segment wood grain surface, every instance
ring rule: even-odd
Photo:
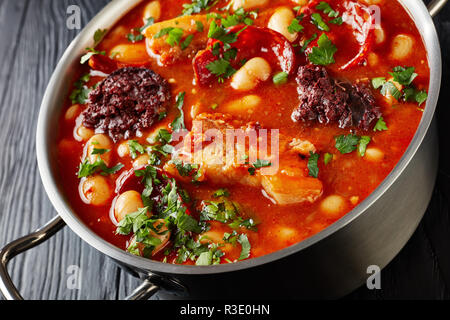
[[[3,148],[0,153],[0,247],[13,240],[41,226],[57,214],[50,203],[41,184],[35,156],[35,132],[39,108],[46,86],[57,63],[66,48],[79,31],[66,29],[67,6],[75,4],[81,8],[83,26],[109,1],[102,0],[0,0],[0,135]],[[345,299],[403,299],[407,298],[450,299],[450,227],[449,210],[450,188],[450,160],[446,149],[449,145],[446,139],[450,130],[446,124],[449,115],[450,87],[446,76],[449,66],[450,56],[444,54],[444,72],[443,87],[438,110],[441,144],[441,162],[438,182],[431,202],[425,217],[412,238],[403,250],[381,274],[382,290],[370,291],[363,286]],[[124,272],[111,260],[85,243],[67,227],[44,244],[18,257],[10,263],[9,269],[14,281],[26,299],[122,299],[141,283]],[[444,53],[450,49],[450,8],[446,8],[436,20]],[[72,264],[82,269],[82,289],[67,289],[68,269]]]

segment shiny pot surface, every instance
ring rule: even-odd
[[[368,267],[374,265],[382,268],[390,262],[406,243],[419,223],[430,200],[436,177],[438,157],[437,128],[432,122],[438,98],[442,72],[440,47],[436,31],[430,14],[436,14],[448,0],[435,0],[429,7],[430,13],[421,1],[401,0],[413,18],[424,40],[428,54],[431,76],[428,102],[421,122],[411,144],[393,171],[367,199],[344,217],[318,234],[286,249],[261,257],[233,264],[203,267],[165,264],[131,255],[100,238],[80,220],[65,199],[58,182],[56,163],[55,137],[52,133],[57,125],[61,108],[69,90],[67,79],[71,78],[85,48],[92,46],[92,36],[97,29],[108,29],[141,0],[114,0],[93,19],[67,49],[53,74],[42,103],[37,130],[37,156],[41,177],[47,193],[59,215],[43,228],[8,245],[0,251],[0,289],[7,299],[21,299],[20,294],[14,286],[6,270],[7,262],[18,254],[43,242],[66,224],[80,237],[98,250],[112,258],[129,271],[145,280],[142,285],[129,299],[144,299],[161,289],[168,294],[187,295],[192,298],[255,298],[259,297],[282,298],[335,298],[350,292],[366,281]]]

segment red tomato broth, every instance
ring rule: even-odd
[[[192,83],[194,75],[191,62],[181,61],[169,67],[160,66],[149,56],[143,63],[148,63],[150,68],[166,79],[175,79],[177,83],[171,83],[173,100],[178,92],[186,92],[184,108],[186,126],[190,129],[192,120],[191,109],[195,105],[197,115],[203,112],[221,112],[222,107],[228,102],[241,99],[248,94],[258,95],[264,101],[253,113],[241,112],[233,114],[249,121],[258,121],[262,127],[278,129],[284,135],[310,140],[321,153],[329,152],[335,156],[327,166],[323,162],[323,156],[319,161],[319,178],[324,184],[324,194],[317,202],[282,206],[275,204],[258,189],[239,185],[226,186],[216,185],[212,182],[205,185],[196,185],[189,183],[181,183],[193,199],[211,199],[211,194],[222,186],[230,191],[230,199],[239,203],[248,210],[248,214],[258,221],[258,232],[246,231],[252,247],[251,258],[268,254],[299,242],[319,232],[338,220],[366,198],[382,182],[395,166],[409,145],[421,119],[422,112],[415,103],[399,103],[391,107],[377,90],[373,91],[389,129],[381,132],[355,130],[355,134],[372,136],[370,147],[376,147],[384,151],[383,160],[375,164],[360,157],[356,152],[341,154],[335,149],[335,136],[351,132],[339,128],[335,125],[323,125],[316,122],[294,123],[289,116],[298,105],[297,83],[292,75],[288,83],[282,86],[274,85],[271,80],[261,83],[250,92],[242,93],[232,89],[229,81],[209,87],[200,87]],[[355,47],[341,41],[349,37],[339,27],[331,25],[330,37],[338,49],[335,57],[337,63],[326,67],[333,77],[351,82],[378,77],[389,77],[388,72],[397,65],[414,66],[419,76],[413,81],[417,88],[427,90],[429,81],[429,70],[425,48],[419,33],[410,17],[397,1],[384,1],[381,5],[382,10],[381,23],[387,39],[381,44],[374,44],[370,51],[377,54],[380,62],[374,67],[367,65],[356,66],[340,72],[337,68],[357,53]],[[83,202],[79,193],[78,167],[84,156],[84,144],[74,140],[74,122],[65,120],[62,114],[59,128],[59,173],[68,202],[81,219],[97,234],[117,247],[125,249],[131,236],[116,235],[116,225],[111,221],[110,212],[114,194],[105,206],[96,207]],[[130,44],[126,37],[130,30],[143,26],[142,13],[146,2],[134,9],[116,24],[99,45],[97,50],[105,50],[109,56],[111,48],[119,44]],[[410,35],[415,41],[414,54],[399,62],[390,58],[392,37],[401,33]],[[346,198],[346,210],[338,215],[332,216],[322,213],[319,208],[322,199],[336,194]],[[182,4],[190,1],[165,0],[161,2],[162,10],[161,21],[178,16],[182,9]],[[268,20],[277,7],[284,5],[294,7],[293,2],[286,0],[272,1],[255,22],[255,26],[267,26]],[[133,160],[129,157],[121,158],[117,155],[118,141],[111,153],[111,163],[123,162],[126,171],[131,168]],[[152,258],[174,263],[176,256],[172,254],[166,257],[161,253]],[[112,190],[121,172],[106,177]],[[239,257],[240,247],[236,246],[227,256],[233,261]],[[170,123],[177,114],[176,108],[171,108],[164,123]],[[143,132],[142,138],[132,138],[143,144],[151,129]],[[215,230],[231,232],[227,226],[217,226]],[[338,6],[339,0],[326,1],[334,8]],[[88,67],[81,66],[79,75],[88,72]],[[221,1],[214,8],[225,7],[225,2]],[[218,103],[218,108],[212,111],[211,106]],[[91,80],[90,85],[100,80],[96,78]],[[71,105],[68,99],[65,109]],[[351,197],[358,200],[351,203]],[[141,41],[135,46],[143,46]],[[305,29],[316,28],[311,25]],[[281,227],[288,228],[281,232]],[[188,260],[187,264],[194,264]],[[320,35],[321,31],[315,30]]]

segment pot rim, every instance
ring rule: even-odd
[[[359,205],[340,219],[320,232],[298,243],[267,255],[235,263],[210,266],[194,266],[174,265],[151,260],[133,255],[111,244],[99,236],[80,220],[64,198],[63,191],[59,190],[56,173],[51,164],[52,146],[51,142],[54,137],[52,130],[55,118],[52,113],[60,114],[62,102],[66,98],[67,88],[67,80],[70,66],[79,58],[85,48],[92,44],[92,36],[97,29],[109,29],[130,10],[143,0],[114,0],[98,13],[71,43],[60,60],[52,76],[45,93],[40,109],[37,129],[36,146],[38,165],[42,181],[48,197],[60,216],[75,233],[90,245],[110,257],[128,265],[144,270],[161,273],[198,275],[227,273],[261,266],[297,253],[316,244],[345,227],[361,215],[389,189],[402,173],[408,165],[420,146],[428,130],[433,118],[439,95],[442,72],[441,52],[437,33],[432,19],[426,7],[422,1],[415,1],[399,0],[414,20],[427,50],[430,69],[430,83],[427,104],[419,126],[409,146],[400,160],[392,171],[374,191]]]

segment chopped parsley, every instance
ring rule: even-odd
[[[85,86],[90,80],[91,76],[89,74],[85,74],[78,80],[74,83],[74,88],[69,98],[70,98],[72,104],[86,104],[89,94],[92,90]]]
[[[98,54],[102,55],[106,55],[106,52],[104,51],[98,51],[92,48],[86,48],[87,53],[81,57],[80,63],[83,64],[84,64],[93,56]]]
[[[326,23],[323,20],[320,14],[317,13],[313,13],[311,16],[311,21],[319,30],[328,32],[330,29]]]
[[[337,17],[337,18],[327,21],[332,24],[338,25],[342,25],[343,23],[344,22],[342,17]]]
[[[166,40],[167,43],[172,46],[175,46],[175,44],[180,44],[181,39],[183,35],[183,29],[179,28],[173,28],[168,32],[168,36]]]
[[[352,152],[356,149],[360,139],[357,135],[351,134],[347,135],[341,135],[336,137],[335,140],[336,142],[335,147],[343,154],[347,154]]]
[[[251,245],[246,234],[241,234],[238,239],[237,241],[241,244],[242,250],[241,248],[241,253],[239,259],[240,260],[244,260],[249,258],[250,257]]]
[[[403,97],[405,101],[412,101],[417,102],[420,107],[426,100],[427,100],[428,96],[427,92],[423,90],[418,90],[413,87],[408,87],[403,90]]]
[[[385,121],[384,121],[383,117],[380,117],[375,125],[373,129],[373,131],[384,131],[388,130],[388,128]]]
[[[358,154],[362,157],[364,156],[368,145],[371,141],[371,137],[367,136],[363,136],[361,137],[357,135],[353,134],[343,135],[335,137],[336,142],[335,147],[343,154],[347,154],[352,152],[358,149]]]
[[[90,153],[93,155],[102,155],[111,151],[110,149],[104,149],[94,148],[92,152]]]
[[[214,61],[208,64],[206,67],[211,73],[218,77],[219,77],[219,82],[223,82],[223,79],[231,77],[237,70],[236,70],[231,66],[230,62],[225,59],[221,58],[219,59]]]
[[[372,86],[376,89],[380,89],[380,93],[385,96],[389,94],[393,96],[397,100],[404,99],[402,100],[408,102],[410,101],[417,102],[419,106],[423,104],[427,99],[429,94],[424,90],[419,90],[414,87],[412,83],[418,75],[417,74],[414,67],[406,67],[398,66],[393,68],[393,71],[388,73],[393,77],[393,81],[386,81],[386,77],[378,77],[372,79]],[[401,91],[395,86],[394,82],[395,82],[405,87]]]
[[[319,38],[317,42],[318,46],[312,48],[312,52],[308,56],[309,60],[314,64],[318,65],[322,65],[326,66],[335,62],[334,57],[335,52],[336,53],[337,49],[336,47],[327,36],[324,32]]]
[[[400,84],[405,86],[409,86],[418,75],[418,74],[414,72],[416,68],[412,67],[410,67],[404,68],[406,67],[396,66],[398,67],[393,68],[393,72],[389,72],[390,75],[393,76],[394,81]]]
[[[135,140],[132,140],[128,141],[129,148],[132,159],[136,159],[137,157],[137,153],[144,154],[146,150],[145,151],[145,147]]]
[[[94,34],[93,38],[94,42],[93,48],[86,48],[87,53],[81,57],[80,62],[81,64],[85,64],[91,57],[97,54],[106,55],[106,51],[98,51],[94,49],[102,40],[108,31],[107,29],[98,29]]]
[[[204,26],[202,22],[200,21],[195,21],[197,30],[199,32],[203,32],[204,30]]]
[[[97,29],[93,36],[94,42],[94,47],[98,45],[102,40],[107,33],[109,31],[106,29]]]
[[[370,142],[371,141],[371,137],[367,136],[362,136],[360,139],[358,146],[358,152],[359,156],[364,157],[364,156],[366,152],[367,146]]]
[[[325,153],[324,156],[324,164],[327,165],[331,162],[333,158],[333,154],[329,153]]]
[[[268,167],[272,166],[272,164],[269,160],[265,160],[257,159],[257,161],[256,162],[252,164],[252,166],[248,168],[248,171],[252,176],[256,174],[256,169],[259,169],[264,167]]]
[[[401,98],[402,94],[401,92],[395,85],[392,81],[386,81],[381,88],[382,89],[380,91],[382,95],[386,96],[389,94],[393,96],[396,100],[399,100]]]
[[[192,3],[188,4],[183,4],[183,12],[182,10],[183,15],[191,15],[197,13],[199,13],[203,10],[207,10],[208,9],[218,1],[215,0],[192,0]]]
[[[316,33],[312,35],[311,38],[307,39],[304,43],[300,51],[303,53],[307,48],[309,44],[313,41],[317,39],[318,35]]]
[[[254,164],[253,162],[253,166],[257,169],[265,167],[269,167],[273,164],[268,160],[264,160],[258,159],[257,160]]]
[[[339,12],[337,12],[334,10],[332,8],[327,2],[321,1],[316,7],[317,10],[324,11],[322,12],[330,17],[335,18],[339,16]]]
[[[100,174],[105,176],[108,175],[113,174],[121,170],[124,166],[124,165],[120,163],[115,166],[111,168],[108,168],[108,167],[103,160],[99,157],[98,156],[96,160],[93,164],[87,159],[79,165],[78,178],[82,178],[94,175],[94,174],[99,172]]]
[[[194,37],[194,35],[192,34],[188,36],[187,36],[185,40],[181,43],[181,49],[184,50],[189,46],[192,41]]]
[[[310,152],[310,158],[309,158],[307,166],[309,171],[309,176],[316,178],[318,177],[319,171],[318,165],[319,155],[312,152]]]
[[[277,85],[286,84],[288,80],[288,75],[287,73],[282,71],[274,75],[273,79],[273,83]]]
[[[299,19],[297,17],[293,19],[291,23],[288,27],[288,32],[292,34],[297,33],[303,31],[304,27],[299,23]]]
[[[224,197],[229,197],[230,195],[229,191],[226,189],[223,188],[218,190],[213,194],[213,197],[217,198]]]
[[[179,116],[175,118],[175,120],[171,123],[171,127],[173,131],[177,131],[187,128],[185,127],[184,118],[184,113],[183,108],[184,104],[185,92],[182,92],[177,95],[176,100],[176,108],[179,110],[180,114]]]

